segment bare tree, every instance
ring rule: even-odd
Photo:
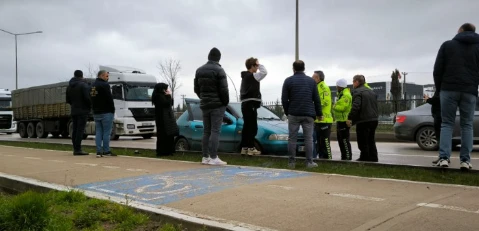
[[[181,64],[179,60],[175,60],[175,59],[170,58],[159,62],[158,66],[157,67],[159,70],[160,77],[168,84],[171,89],[171,94],[174,99],[175,92],[183,85],[179,82],[179,78],[178,73],[180,72],[181,68]]]
[[[99,70],[99,67],[96,67],[94,66],[90,63],[89,62],[87,66],[86,64],[87,71],[86,69],[85,76],[87,78],[96,78],[97,74]]]

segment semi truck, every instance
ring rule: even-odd
[[[16,123],[13,119],[13,114],[11,106],[11,92],[7,89],[0,89],[0,133],[4,133],[11,134],[16,132]]]
[[[141,136],[146,139],[150,138],[156,133],[155,120],[155,112],[154,107],[151,102],[151,98],[154,87],[157,83],[156,77],[148,74],[144,71],[136,68],[117,66],[100,66],[100,70],[104,70],[109,72],[109,81],[114,101],[115,109],[114,122],[111,137],[112,140],[118,140],[120,136]],[[71,136],[73,126],[71,122],[70,107],[66,102],[66,91],[69,81],[15,90],[12,93],[12,101],[13,117],[17,124],[20,137],[25,138],[46,138],[50,134],[54,137],[61,136],[66,138]],[[95,124],[92,114],[90,114],[85,130],[84,139],[89,135],[95,135]],[[95,79],[86,79],[87,83],[91,85]]]

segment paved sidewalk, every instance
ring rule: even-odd
[[[276,230],[477,230],[479,221],[479,188],[387,180],[308,173],[293,171],[234,166],[218,167],[186,162],[120,156],[116,157],[74,156],[69,152],[48,151],[0,146],[0,173],[4,173],[77,188],[117,198],[127,198],[154,208],[171,208],[181,213],[206,219],[219,220],[226,223],[242,225],[247,228],[257,230],[263,227]]]

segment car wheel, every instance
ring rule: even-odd
[[[176,142],[175,146],[175,150],[180,151],[189,151],[190,149],[188,142],[185,138],[179,138]]]
[[[416,137],[416,141],[419,147],[424,150],[427,151],[434,151],[438,150],[439,144],[436,138],[435,131],[433,127],[422,127],[417,133]]]

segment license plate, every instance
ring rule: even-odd
[[[298,149],[299,152],[304,152],[305,151],[305,147],[303,146],[299,146]]]
[[[151,123],[142,123],[142,126],[151,126],[153,124]]]

